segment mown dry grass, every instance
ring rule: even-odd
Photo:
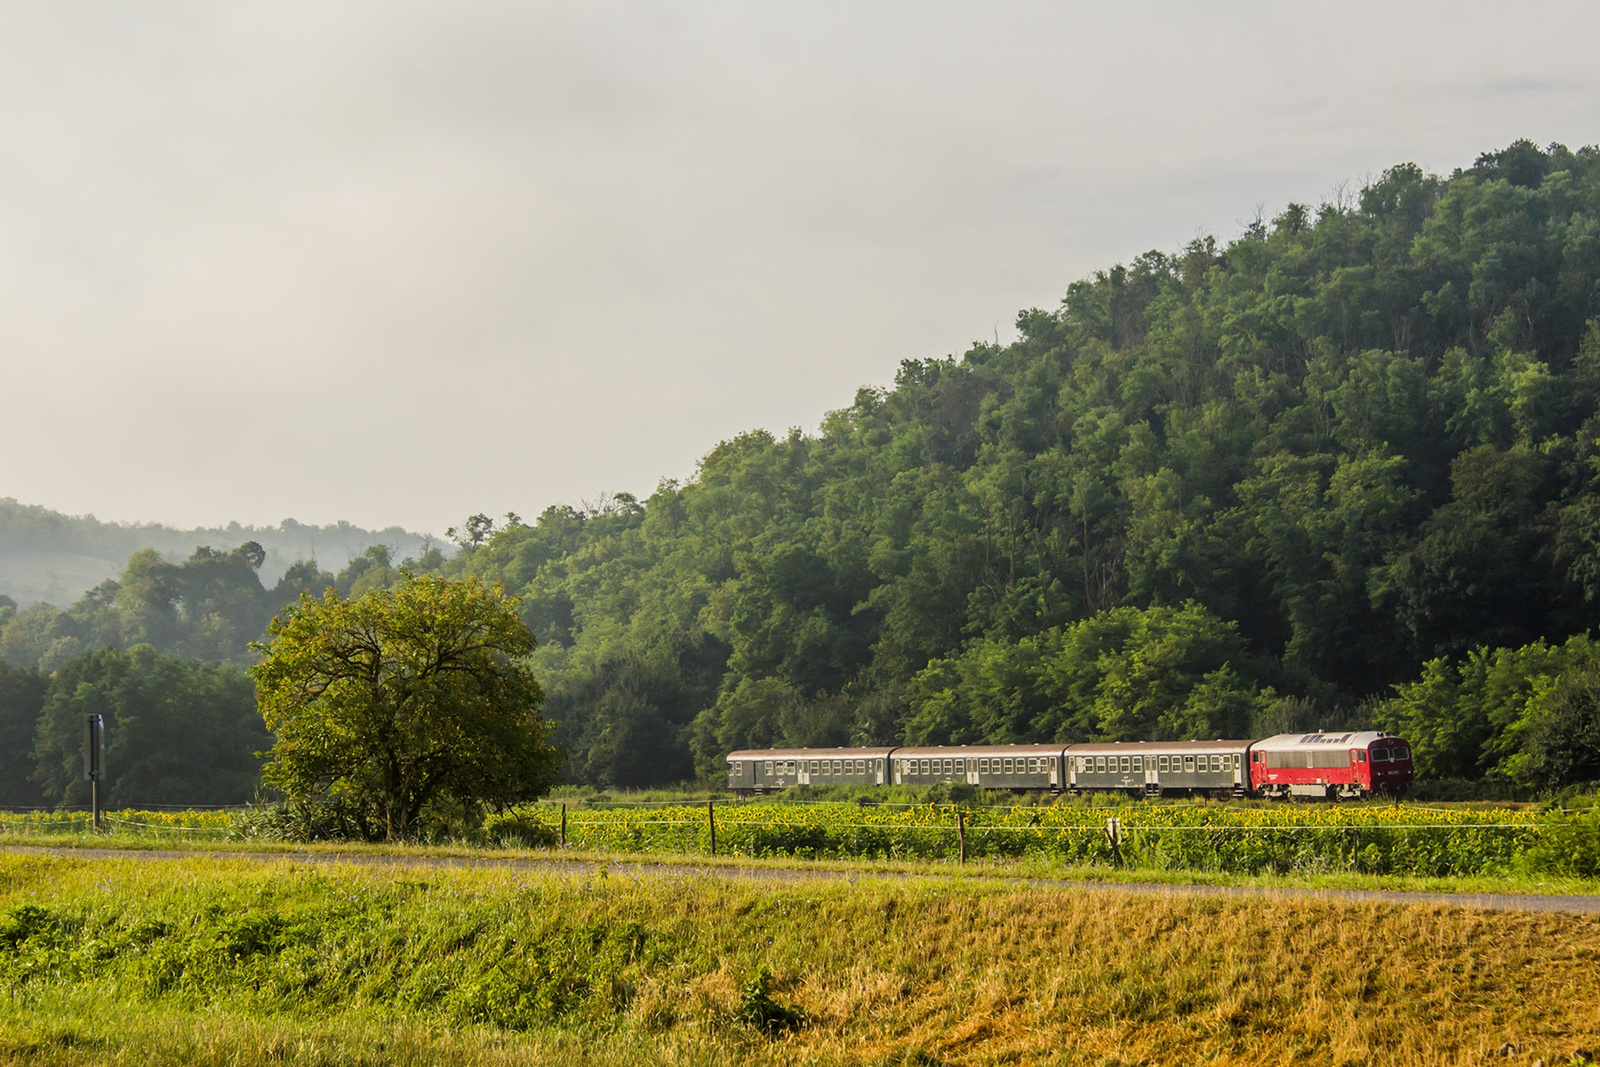
[[[1417,906],[1061,891],[932,878],[896,882],[751,884],[712,877],[576,877],[494,872],[323,868],[201,859],[156,863],[0,856],[0,917],[28,905],[52,916],[54,934],[8,944],[0,922],[0,1063],[78,1064],[613,1063],[1033,1064],[1453,1064],[1558,1062],[1574,1049],[1600,1044],[1600,919]],[[807,1012],[808,1026],[774,1040],[735,1021],[742,985],[764,963],[776,976],[773,997]],[[280,932],[240,957],[237,930],[253,921]],[[538,993],[520,1013],[503,1005],[529,989]]]

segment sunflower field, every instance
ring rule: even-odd
[[[1264,809],[1210,806],[1132,805],[1115,809],[1088,809],[1076,806],[964,808],[949,805],[873,806],[757,802],[646,808],[573,809],[567,816],[567,842],[574,848],[597,851],[698,853],[710,850],[711,820],[715,820],[718,854],[850,859],[948,860],[966,856],[999,859],[1035,858],[1070,864],[1118,864],[1150,868],[1265,873],[1348,871],[1434,875],[1491,873],[1505,870],[1540,838],[1551,820],[1532,811],[1504,809],[1476,810],[1408,807],[1311,805]],[[539,813],[553,823],[560,813]]]

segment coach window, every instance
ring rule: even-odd
[[[1106,757],[1098,755],[1094,757],[1094,769],[1096,773],[1104,773],[1106,769]]]
[[[765,761],[764,766],[764,774],[771,776],[774,772],[774,765],[772,761]]]
[[[1195,768],[1195,757],[1191,756],[1184,756],[1184,768],[1186,772],[1193,772]]]
[[[1133,771],[1138,772],[1142,772],[1144,768],[1143,762],[1143,758],[1139,756],[1133,757],[1132,766]]]

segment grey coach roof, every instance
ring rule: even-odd
[[[1107,753],[1128,754],[1130,749],[1154,752],[1161,751],[1169,752],[1218,751],[1224,750],[1231,751],[1243,750],[1253,743],[1248,740],[1219,739],[1212,741],[1127,742],[1077,744],[1066,746],[1066,751],[1069,755]]]
[[[1059,744],[1041,745],[942,746],[896,748],[892,751],[895,758],[908,757],[920,758],[925,757],[966,756],[972,757],[1009,756],[1059,755],[1064,747]]]
[[[892,749],[886,746],[871,748],[821,748],[799,749],[742,750],[730,753],[726,759],[747,759],[764,760],[771,759],[876,758],[887,756]]]

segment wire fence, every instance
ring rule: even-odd
[[[1001,862],[1032,859],[1065,864],[1097,864],[1241,872],[1346,871],[1435,875],[1497,873],[1511,870],[1552,834],[1595,817],[1508,809],[1469,810],[1387,805],[1288,805],[1272,809],[1205,805],[1129,805],[1112,808],[887,804],[682,801],[595,808],[548,802],[490,818],[482,828],[441,843],[537,848],[566,846],[587,851],[815,858]],[[266,838],[250,820],[269,808],[166,811],[148,809],[107,812],[105,825],[113,834],[162,840],[242,840]],[[33,837],[92,832],[87,811],[0,813],[0,833]]]

